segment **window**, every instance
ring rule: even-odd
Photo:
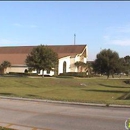
[[[47,70],[47,74],[50,74],[50,70]]]
[[[64,61],[63,64],[63,73],[66,73],[66,61]]]

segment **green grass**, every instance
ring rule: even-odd
[[[123,79],[111,79],[95,78],[97,79],[92,78],[88,79],[70,78],[29,78],[5,77],[1,77],[0,80],[0,95],[7,96],[14,96],[18,97],[35,98],[43,99],[60,100],[64,101],[85,102],[97,103],[116,104],[125,104],[130,105],[130,84],[126,84]]]

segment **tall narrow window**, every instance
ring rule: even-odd
[[[66,61],[64,61],[63,64],[63,73],[66,73]]]
[[[48,68],[47,73],[48,74],[50,74],[50,70]]]

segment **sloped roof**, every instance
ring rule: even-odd
[[[0,64],[4,61],[8,61],[13,65],[24,65],[25,64],[25,60],[28,54],[0,54]]]
[[[29,54],[31,51],[35,46],[14,46],[10,47],[0,47],[0,54]]]
[[[10,64],[25,64],[25,60],[27,56],[35,46],[14,46],[10,47],[0,47],[0,63],[1,63],[6,60],[10,62],[12,63]],[[87,46],[85,45],[57,45],[53,46],[55,45],[51,46],[52,45],[48,46],[47,47],[51,48],[54,52],[58,53],[58,57],[60,58],[68,56],[73,56],[73,57],[77,55],[78,54],[82,53],[84,49]]]

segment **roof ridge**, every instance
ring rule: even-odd
[[[25,45],[23,46],[0,46],[0,48],[8,48],[21,47],[34,47],[41,46],[39,45],[26,45],[28,46]],[[47,45],[41,44],[41,45],[48,46],[86,46],[88,44],[81,44],[71,45],[67,44],[69,45],[64,44],[66,45],[57,45],[59,44],[55,45]]]

